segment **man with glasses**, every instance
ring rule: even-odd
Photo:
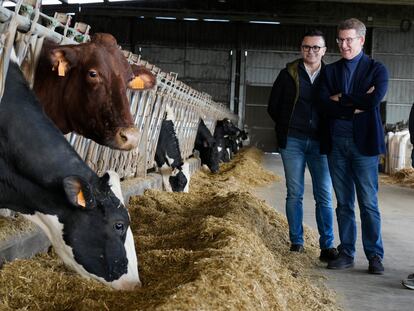
[[[320,236],[319,242],[321,250],[320,260],[326,262],[336,258],[338,253],[334,246],[332,198],[331,193],[331,185],[326,154],[321,154],[320,145],[320,126],[321,122],[317,107],[319,76],[324,65],[321,60],[326,51],[325,41],[323,33],[318,30],[311,30],[304,35],[301,42],[301,58],[287,64],[286,68],[282,69],[274,83],[268,105],[268,112],[276,124],[276,133],[284,168],[287,189],[286,206],[286,213],[289,226],[289,234],[291,243],[290,252],[304,252],[303,225],[303,202],[305,166],[308,166],[312,179],[314,197],[316,204],[316,217],[318,229]]]
[[[355,215],[355,192],[357,196],[360,212],[363,248],[369,263],[368,272],[372,274],[383,274],[384,270],[382,262],[384,253],[381,232],[381,220],[377,197],[378,187],[378,155],[385,152],[384,135],[380,114],[380,103],[385,95],[388,84],[388,74],[386,68],[380,63],[371,59],[363,52],[366,30],[365,24],[355,18],[351,18],[340,23],[338,27],[337,40],[342,59],[332,64],[326,66],[324,73],[321,78],[321,100],[323,108],[329,119],[329,126],[327,130],[330,134],[327,142],[329,167],[337,201],[336,213],[337,217],[340,241],[338,258],[328,262],[328,269],[346,269],[354,266],[355,246],[357,234]]]

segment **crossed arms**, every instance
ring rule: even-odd
[[[356,88],[357,90],[352,93],[343,94],[337,91],[340,90],[340,85],[335,85],[327,76],[325,71],[322,76],[320,95],[320,98],[324,109],[330,118],[345,119],[351,119],[354,114],[375,109],[384,97],[388,86],[388,74],[385,66],[379,63],[375,63],[372,75],[368,73],[365,80],[360,83]]]

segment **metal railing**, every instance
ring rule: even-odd
[[[114,150],[98,144],[75,133],[66,134],[66,138],[88,165],[100,175],[109,170],[116,170],[121,177],[127,178],[146,175],[147,170],[154,166],[154,158],[161,125],[168,104],[175,113],[175,127],[183,159],[186,159],[192,155],[194,143],[200,117],[204,120],[207,127],[213,132],[217,120],[228,118],[237,122],[237,116],[230,111],[224,104],[213,101],[210,95],[195,90],[177,79],[177,74],[163,72],[161,68],[142,60],[139,56],[128,51],[123,51],[125,56],[130,63],[144,66],[157,76],[157,86],[154,90],[142,91],[133,91],[129,90],[127,95],[130,101],[131,112],[136,126],[140,132],[138,147],[131,151],[124,151]],[[36,66],[43,43],[46,38],[60,44],[76,44],[86,42],[90,40],[88,33],[90,28],[87,24],[76,23],[74,28],[70,27],[70,16],[56,12],[53,18],[40,13],[41,0],[18,0],[13,11],[0,6],[0,97],[3,93],[4,84],[12,47],[15,48],[19,63],[29,83],[33,85]]]

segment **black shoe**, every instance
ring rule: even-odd
[[[324,262],[328,262],[337,259],[339,255],[339,253],[336,248],[328,248],[326,249],[321,249],[320,255],[319,257],[320,261]]]
[[[414,290],[414,279],[412,278],[409,278],[402,280],[402,285],[407,288],[413,290]]]
[[[330,269],[336,269],[338,270],[352,268],[354,265],[354,258],[345,254],[346,253],[340,252],[337,258],[328,262],[328,264],[327,268]]]
[[[290,251],[293,252],[297,252],[302,253],[304,252],[304,248],[303,245],[299,244],[292,244],[290,248]]]
[[[371,274],[383,274],[384,272],[384,266],[383,266],[381,257],[377,255],[374,255],[369,261],[369,265],[368,272]]]

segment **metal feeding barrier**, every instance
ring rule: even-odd
[[[162,121],[164,117],[167,105],[171,107],[175,116],[175,129],[178,138],[183,159],[188,159],[192,154],[199,121],[201,117],[212,133],[217,120],[228,118],[236,123],[238,117],[234,114],[223,104],[214,102],[210,95],[195,90],[177,79],[177,74],[163,72],[161,68],[142,60],[139,56],[128,51],[123,52],[129,63],[144,66],[157,76],[157,85],[155,89],[144,91],[134,91],[128,90],[127,94],[135,124],[139,131],[139,140],[138,147],[130,151],[124,151],[114,150],[98,144],[75,133],[66,134],[66,138],[86,163],[100,175],[109,170],[114,170],[123,178],[144,177],[149,169],[154,168],[154,158]],[[18,0],[13,11],[0,6],[0,99],[3,93],[6,75],[13,46],[17,55],[19,64],[29,84],[33,86],[36,66],[43,43],[46,38],[60,44],[79,44],[90,40],[89,34],[90,26],[83,23],[76,23],[74,27],[70,27],[71,15],[56,12],[53,18],[40,12],[41,0]]]

